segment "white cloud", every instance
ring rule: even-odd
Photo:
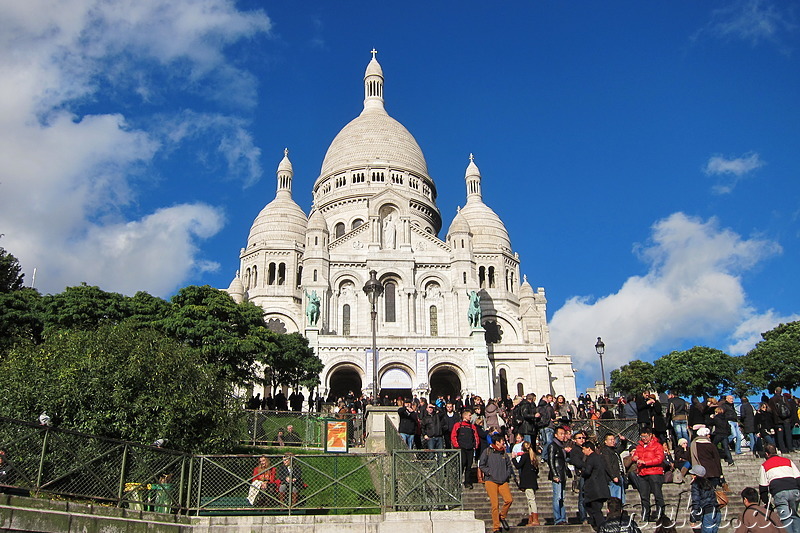
[[[717,38],[741,40],[756,45],[763,41],[778,42],[782,33],[794,30],[796,26],[791,20],[790,12],[782,12],[780,2],[771,2],[764,0],[739,0],[730,3],[719,9],[712,11],[711,19],[707,26],[696,35],[707,33]]]
[[[731,336],[732,343],[726,349],[727,353],[734,355],[741,355],[745,354],[755,347],[756,343],[762,340],[761,334],[770,330],[782,323],[786,323],[800,320],[800,315],[796,314],[785,316],[779,315],[773,310],[769,310],[764,313],[759,314],[752,310],[748,310],[749,316],[743,321],[738,326]]]
[[[727,158],[721,155],[717,155],[710,157],[705,166],[704,171],[707,175],[716,176],[721,180],[711,189],[717,194],[727,194],[733,191],[738,182],[745,177],[745,175],[765,165],[765,163],[760,157],[758,153],[750,153],[741,157],[735,158]]]
[[[230,101],[249,106],[255,97],[255,80],[250,73],[238,70],[227,60],[226,46],[270,30],[270,21],[262,11],[240,12],[231,0],[153,0],[137,2],[114,0],[29,1],[0,3],[0,114],[0,228],[6,248],[17,256],[28,272],[37,267],[37,287],[47,292],[58,292],[66,285],[84,281],[122,292],[148,289],[162,296],[177,287],[192,272],[215,267],[200,258],[196,242],[219,232],[223,218],[219,210],[203,204],[171,206],[133,217],[127,212],[137,204],[141,174],[148,172],[154,158],[174,148],[182,140],[168,137],[162,125],[139,115],[134,126],[125,108],[107,96],[119,88],[139,95],[143,103],[163,97],[163,90],[190,91],[213,99],[224,93]],[[216,114],[214,120],[206,121],[205,139],[216,139],[215,150],[227,170],[220,173],[235,176],[250,184],[260,176],[259,154],[242,119]],[[104,113],[80,114],[83,105],[102,100]],[[183,110],[172,123],[190,114]]]
[[[753,318],[753,312],[746,305],[746,297],[739,275],[764,259],[781,252],[780,246],[772,241],[744,238],[729,229],[721,229],[715,219],[704,221],[678,212],[655,223],[650,242],[638,249],[639,255],[650,266],[647,275],[630,277],[617,292],[594,300],[586,297],[574,297],[555,313],[551,322],[551,337],[554,352],[573,354],[576,367],[595,367],[598,358],[593,349],[594,339],[600,334],[607,346],[605,361],[608,371],[636,358],[647,358],[651,350],[677,344],[686,339],[712,338],[734,332],[748,320]]]

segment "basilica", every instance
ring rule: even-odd
[[[371,393],[376,380],[381,394],[431,396],[477,394],[486,397],[533,393],[563,394],[568,400],[576,397],[575,377],[570,356],[551,354],[544,288],[534,289],[520,271],[520,258],[500,217],[482,200],[482,175],[472,154],[466,162],[464,206],[458,209],[442,239],[443,218],[436,204],[437,185],[429,174],[423,151],[409,131],[385,111],[383,71],[373,52],[364,77],[364,103],[362,112],[339,131],[328,148],[312,190],[313,204],[308,216],[293,199],[293,169],[287,149],[278,167],[276,197],[255,217],[245,247],[240,250],[240,268],[227,291],[236,301],[248,300],[264,308],[266,324],[275,332],[302,332],[324,364],[319,392],[339,396],[349,391]],[[373,270],[382,289],[376,303],[376,334],[377,358],[373,358],[372,307],[363,289]]]

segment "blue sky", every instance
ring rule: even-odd
[[[130,295],[141,289],[165,297],[189,283],[227,287],[238,266],[238,253],[259,210],[275,196],[275,170],[287,146],[295,169],[294,198],[308,213],[312,185],[331,139],[362,109],[362,75],[374,46],[385,73],[386,109],[416,136],[437,186],[445,230],[465,198],[464,174],[471,151],[483,176],[483,200],[503,218],[530,283],[546,288],[554,352],[573,354],[581,390],[600,375],[593,346],[598,335],[606,342],[606,371],[634,358],[651,360],[672,350],[707,344],[737,356],[753,347],[763,330],[799,317],[800,285],[795,280],[800,260],[800,9],[795,2],[744,1],[670,2],[441,2],[400,8],[391,3],[158,0],[133,2],[89,0],[37,1],[0,3],[0,233],[0,244],[21,259],[29,283],[35,266],[37,289],[52,293],[83,281]]]

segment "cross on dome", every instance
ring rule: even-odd
[[[378,53],[376,49],[374,47],[371,51],[372,57],[373,55],[372,59],[374,59],[376,58],[376,54]]]
[[[470,153],[469,157],[470,161],[470,162],[474,162],[474,157],[473,153]]]
[[[288,147],[284,149],[284,155],[287,156],[288,156],[288,152],[289,153]]]

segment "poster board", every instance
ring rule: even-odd
[[[324,429],[324,453],[346,453],[349,451],[348,440],[348,436],[350,432],[350,426],[351,421],[346,419],[323,419]]]

